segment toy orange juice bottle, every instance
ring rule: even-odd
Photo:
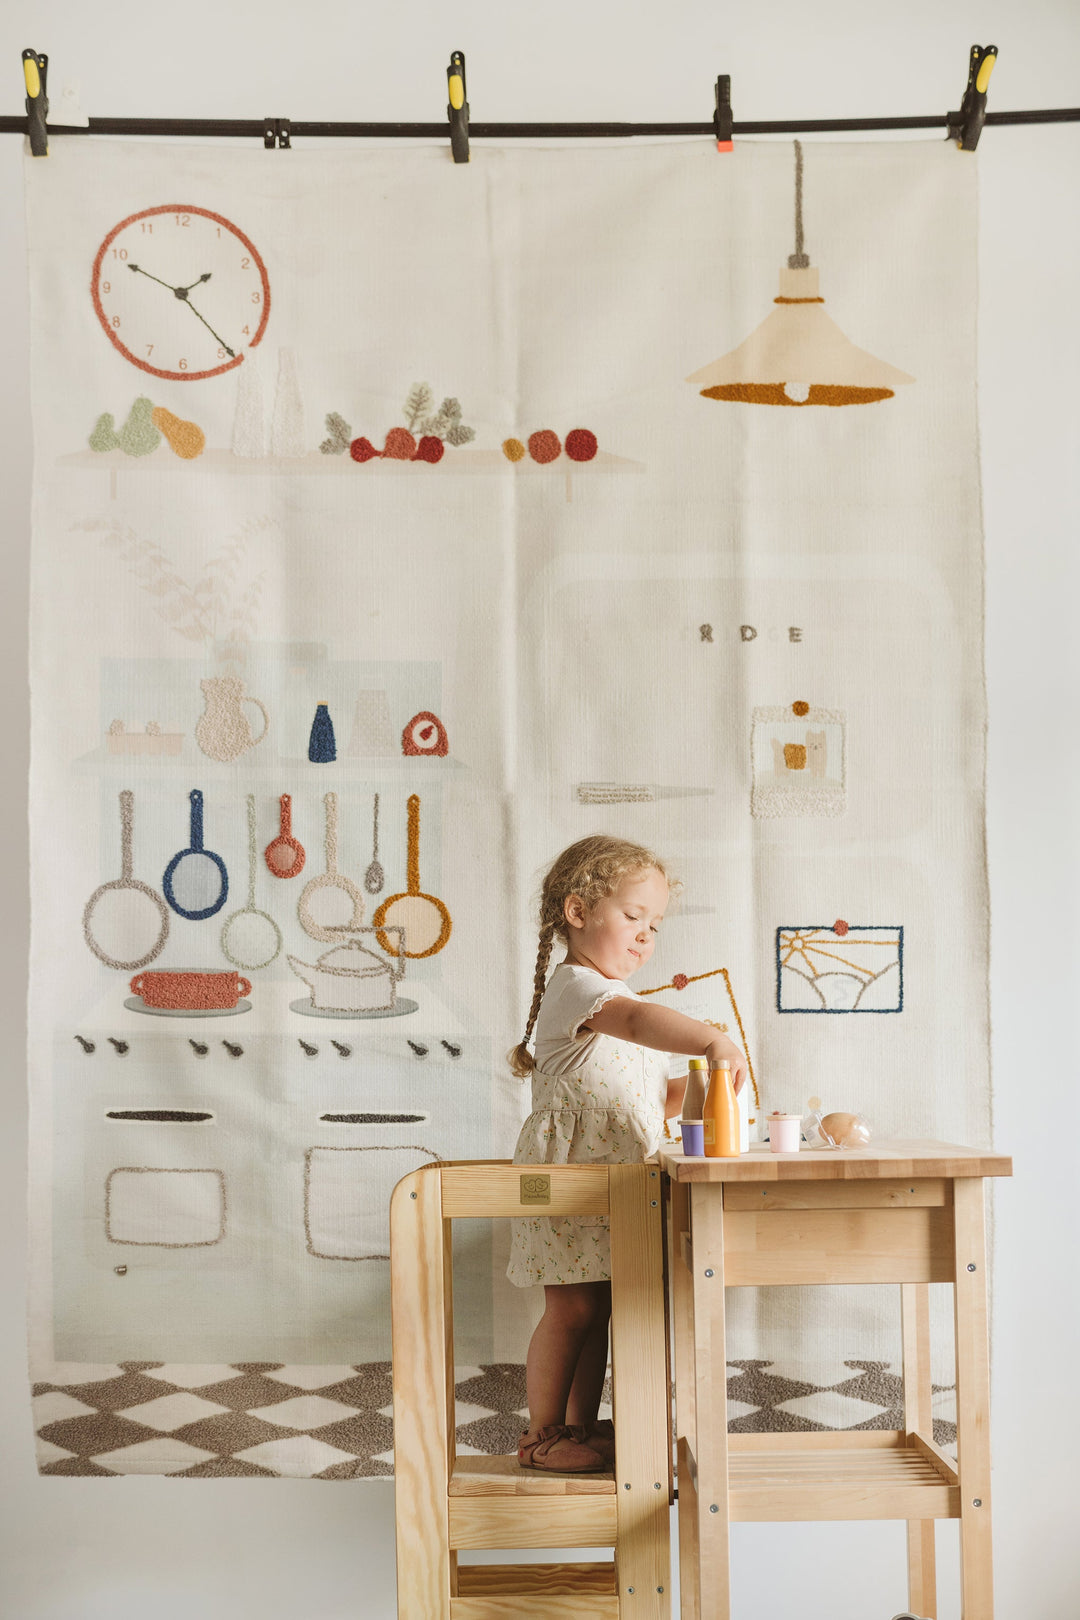
[[[712,1072],[703,1111],[704,1133],[704,1156],[709,1157],[736,1157],[740,1155],[740,1125],[738,1104],[728,1060],[721,1060]]]

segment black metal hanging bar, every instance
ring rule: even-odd
[[[478,139],[679,137],[684,136],[715,136],[715,122],[469,122],[469,137]],[[114,135],[118,136],[246,138],[264,140],[267,119],[196,119],[91,117],[85,127],[49,123],[49,136]],[[955,124],[957,114],[908,117],[733,122],[734,136],[928,129],[947,130]],[[446,139],[447,122],[336,122],[292,120],[289,126],[293,140],[311,138]],[[1033,124],[1080,121],[1080,107],[992,112],[985,114],[986,126]],[[0,115],[0,133],[27,135],[27,116]]]
[[[514,141],[518,139],[582,139],[653,134],[716,134],[714,123],[478,123],[470,122],[470,137],[479,141]],[[266,118],[92,118],[87,125],[49,124],[49,134],[189,134],[261,141],[266,133]],[[956,113],[936,113],[927,118],[785,118],[781,120],[740,120],[732,126],[733,134],[837,134],[850,130],[948,130],[955,122]],[[292,139],[411,139],[431,141],[447,137],[447,123],[315,123],[296,119],[289,122]],[[1015,123],[1080,123],[1080,107],[1034,107],[1023,112],[986,112],[987,125],[1011,125]],[[26,117],[0,117],[0,134],[26,134]]]
[[[943,129],[964,148],[974,151],[983,125],[1080,121],[1080,108],[1050,109],[987,113],[987,88],[998,53],[996,45],[972,45],[969,55],[967,84],[959,111],[930,116],[733,122],[730,75],[716,79],[716,108],[712,122],[471,122],[466,97],[464,52],[452,51],[447,71],[449,134],[455,163],[468,163],[470,135],[490,139],[671,137],[713,135],[720,151],[731,151],[733,136],[929,129]],[[253,120],[137,118],[89,118],[85,126],[46,125],[45,77],[48,58],[28,49],[22,53],[27,92],[27,117],[0,116],[0,133],[29,133],[34,155],[46,155],[48,134],[244,138],[262,138],[266,147],[289,148],[292,138],[442,139],[448,134],[448,124],[421,122],[358,122],[296,121],[275,117]]]

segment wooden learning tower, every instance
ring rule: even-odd
[[[669,1613],[669,1506],[672,1499],[670,1409],[661,1228],[661,1173],[658,1164],[540,1166],[471,1162],[427,1165],[397,1184],[390,1207],[399,1620],[641,1620],[668,1620]],[[615,1472],[561,1477],[522,1469],[514,1457],[455,1455],[454,1371],[451,1232],[454,1219],[538,1215],[608,1215],[612,1250],[612,1357],[617,1456]],[[458,1564],[459,1550],[587,1547],[613,1547],[612,1561],[574,1563]]]

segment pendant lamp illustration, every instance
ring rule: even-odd
[[[892,397],[897,386],[912,383],[915,379],[854,345],[826,313],[819,291],[819,270],[810,264],[803,242],[803,143],[795,141],[795,251],[780,272],[776,309],[739,347],[686,378],[708,399],[781,406],[867,404]]]

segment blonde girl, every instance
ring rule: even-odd
[[[650,959],[673,884],[660,857],[639,845],[604,834],[578,840],[559,855],[544,878],[533,998],[523,1039],[508,1056],[514,1074],[532,1079],[532,1111],[521,1129],[513,1160],[522,1164],[640,1162],[654,1153],[662,1137],[664,1118],[681,1107],[689,1056],[730,1060],[738,1090],[747,1067],[741,1050],[712,1026],[641,998],[624,982]],[[514,1220],[508,1277],[516,1286],[544,1285],[546,1306],[530,1343],[526,1370],[529,1422],[517,1452],[522,1466],[560,1472],[593,1472],[610,1466],[614,1455],[613,1427],[597,1418],[607,1362],[610,1307],[610,1241],[606,1217],[571,1216]],[[557,938],[567,950],[548,980],[549,960]]]

